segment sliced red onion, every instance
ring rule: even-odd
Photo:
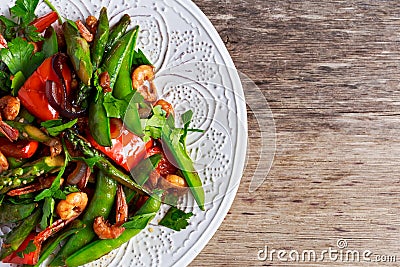
[[[79,184],[83,187],[86,187],[86,184],[91,173],[91,171],[89,167],[86,163],[79,161],[78,160],[76,167],[72,173],[68,176],[67,180],[68,184],[75,185]],[[80,184],[81,182],[83,181],[83,184]]]
[[[62,73],[62,67],[67,64],[68,57],[60,52],[53,57],[52,62],[52,67],[54,71],[57,75],[59,79],[57,82],[50,80],[46,81],[46,85],[45,92],[50,105],[55,109],[63,116],[71,119],[74,118],[81,117],[85,114],[86,110],[81,110],[80,107],[75,106],[71,103],[73,102],[67,94],[65,80]]]

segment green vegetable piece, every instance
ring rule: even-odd
[[[114,88],[114,85],[121,68],[123,60],[124,60],[125,56],[130,56],[131,50],[130,52],[131,45],[137,35],[138,27],[136,27],[129,31],[117,41],[110,51],[104,59],[104,62],[101,67],[102,71],[108,72],[110,79],[110,88]]]
[[[64,22],[63,27],[67,48],[67,52],[72,62],[72,64],[78,76],[82,81],[82,82],[88,86],[92,85],[91,84],[91,78],[93,74],[93,66],[91,61],[90,50],[89,45],[85,39],[81,37],[76,25],[71,21]]]
[[[150,174],[157,166],[162,158],[162,154],[154,154],[148,158],[141,161],[138,165],[134,167],[131,171],[132,176],[135,177],[135,181],[140,185],[144,185],[148,179]]]
[[[12,94],[13,96],[17,96],[19,90],[23,85],[25,83],[26,79],[21,70],[15,74],[11,84]]]
[[[23,165],[29,161],[29,159],[19,159],[11,157],[8,157],[7,160],[9,164],[10,169],[13,169],[21,167]]]
[[[87,263],[95,260],[103,256],[127,242],[133,237],[141,231],[141,229],[126,229],[122,235],[116,239],[100,240],[95,241],[84,247],[69,257],[67,258],[65,262],[67,266],[72,267],[83,265]],[[145,218],[147,213],[152,215],[145,219],[147,223],[152,219],[161,206],[160,195],[157,193],[152,195],[140,209],[136,212],[135,216],[143,215],[142,218]],[[143,228],[146,227],[142,223]]]
[[[18,205],[10,204],[4,204],[1,206],[0,213],[0,224],[5,223],[10,223],[17,222],[28,217],[30,215],[31,215],[34,210],[37,206],[34,202],[29,204],[22,204]]]
[[[15,22],[9,19],[2,15],[0,17],[0,32],[6,40],[10,40],[14,38],[15,38],[16,31],[15,29],[17,25]]]
[[[46,31],[45,39],[44,40],[42,50],[46,58],[50,57],[57,53],[59,49],[58,46],[58,42],[56,33],[53,27],[51,25]]]
[[[116,98],[121,99],[123,99],[134,91],[132,84],[131,72],[132,68],[132,63],[133,53],[135,53],[135,51],[136,41],[138,36],[139,30],[136,30],[132,40],[129,53],[127,53],[123,59],[121,67],[113,90],[113,94]]]
[[[16,0],[15,5],[9,9],[13,17],[20,18],[23,23],[27,24],[31,22],[32,20],[36,18],[35,12],[37,5],[38,7],[39,0]]]
[[[66,231],[61,234],[52,242],[46,247],[43,248],[43,251],[38,261],[34,266],[35,267],[39,267],[52,253],[59,245],[61,242],[70,236],[76,234],[82,229],[84,228],[84,226],[81,221],[72,226],[72,228]],[[73,221],[77,223],[78,220]]]
[[[4,93],[9,94],[11,87],[12,82],[11,84],[10,74],[2,70],[0,70],[0,93]]]
[[[43,215],[40,223],[40,227],[43,231],[47,227],[53,223],[53,215],[55,206],[55,202],[54,198],[50,197],[46,197],[43,206]]]
[[[24,119],[24,122],[27,123],[31,123],[36,119],[33,115],[28,112],[26,108],[21,107],[20,111],[18,115],[18,117]]]
[[[189,121],[191,120],[192,113],[188,111],[184,117],[185,125],[184,130],[175,128],[174,123],[174,118],[170,115],[166,120],[165,115],[160,106],[153,107],[153,116],[147,120],[145,128],[146,137],[150,136],[156,139],[160,138],[166,149],[171,155],[176,163],[182,174],[188,184],[193,195],[200,209],[204,210],[205,195],[201,180],[195,169],[192,161],[187,153],[185,144],[181,144],[185,139]]]
[[[89,98],[91,94],[92,88],[91,86],[88,86],[81,82],[79,86],[76,103],[79,106],[83,109],[85,110],[88,108],[89,104]]]
[[[33,53],[35,47],[19,36],[8,43],[8,49],[0,49],[0,55],[1,59],[7,66],[12,74],[15,75],[20,71],[23,73],[24,77],[30,77],[31,75],[44,60],[44,53],[40,52]]]
[[[147,213],[142,215],[135,215],[134,217],[130,218],[128,222],[124,223],[123,226],[124,227],[127,229],[144,229],[150,221],[154,218],[157,213],[155,212],[151,213]]]
[[[40,209],[38,209],[32,214],[26,218],[15,228],[8,234],[3,244],[3,249],[1,250],[0,257],[1,260],[12,253],[12,252],[17,250],[24,240],[25,240],[32,230],[34,230],[36,226],[40,222],[41,213]]]
[[[107,176],[101,170],[97,176],[95,193],[90,203],[83,216],[82,221],[86,226],[75,235],[70,238],[50,264],[52,266],[64,266],[65,259],[92,241],[96,236],[92,228],[95,217],[101,216],[107,218],[113,206],[117,188],[117,183],[112,179]]]
[[[137,107],[137,103],[135,103],[131,101],[128,106],[125,112],[123,119],[124,124],[128,130],[129,129],[132,132],[139,136],[143,136],[143,130],[141,122],[139,111]]]
[[[192,161],[188,155],[185,149],[180,141],[180,136],[177,132],[172,130],[167,124],[162,128],[161,135],[161,139],[168,151],[172,156],[186,181],[197,203],[201,210],[204,210],[204,206],[205,198],[204,190],[202,186],[202,182],[197,172],[196,172]]]
[[[103,146],[111,146],[110,122],[105,109],[103,105],[104,99],[104,94],[100,93],[97,101],[91,103],[89,109],[89,118],[88,118],[90,133],[97,143]]]
[[[106,47],[109,35],[109,22],[107,14],[107,10],[104,6],[101,10],[98,22],[99,23],[92,48],[92,62],[95,69],[99,66],[102,60],[105,51],[105,47]]]
[[[131,22],[131,19],[129,15],[127,14],[126,14],[121,17],[121,18],[112,28],[110,31],[108,39],[106,46],[105,51],[106,52],[110,51],[112,47],[125,33],[127,29]]]
[[[77,123],[78,119],[75,119],[64,124],[63,124],[61,119],[56,119],[58,120],[51,120],[43,122],[41,124],[42,127],[46,128],[47,132],[52,136],[57,136],[62,132],[72,127]]]
[[[38,128],[32,125],[15,121],[6,121],[7,124],[14,128],[18,130],[20,134],[20,138],[23,139],[34,140],[44,144],[48,146],[53,146],[59,143],[59,141],[58,140],[54,138],[49,136],[42,131]]]
[[[177,231],[184,229],[188,226],[188,221],[193,215],[192,211],[191,213],[186,213],[185,212],[174,207],[171,207],[160,222],[159,221],[159,225],[161,225]]]
[[[8,191],[13,188],[29,183],[33,181],[38,177],[45,174],[59,170],[64,164],[64,157],[60,155],[55,157],[44,157],[33,162],[24,165],[19,168],[7,170],[2,172],[0,176],[0,193],[4,193]]]

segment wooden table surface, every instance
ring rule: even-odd
[[[249,193],[249,185],[258,162],[260,132],[257,121],[249,109],[266,110],[254,89],[245,92],[249,110],[249,157],[240,188],[232,207],[218,231],[190,266],[297,266],[301,265],[324,266],[400,266],[400,51],[400,1],[322,1],[236,0],[194,0],[213,23],[224,41],[239,71],[249,76],[259,87],[273,112],[276,128],[276,153],[272,167],[263,185],[253,193]],[[397,256],[397,263],[359,263],[332,258],[325,255],[323,262],[298,262],[279,260],[275,254],[273,260],[258,261],[259,249],[294,251],[314,250],[318,254],[331,248],[340,251],[336,241],[344,238],[348,246],[341,251],[356,250],[361,254],[368,250],[373,254],[365,259],[378,260],[380,256]]]

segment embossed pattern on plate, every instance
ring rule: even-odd
[[[204,185],[206,193],[206,212],[199,211],[190,193],[181,199],[181,207],[195,214],[186,230],[178,232],[152,224],[128,243],[88,266],[180,266],[189,264],[207,243],[219,226],[227,213],[237,191],[244,166],[247,144],[247,122],[245,101],[240,80],[233,63],[220,37],[206,17],[190,0],[92,0],[88,1],[78,0],[52,1],[63,16],[73,19],[86,17],[90,14],[97,16],[102,5],[107,7],[112,25],[124,14],[128,12],[134,23],[139,24],[141,31],[138,45],[152,61],[157,69],[156,83],[160,96],[175,104],[178,115],[191,108],[194,113],[193,128],[205,129],[205,133],[191,133],[188,137],[188,146]],[[11,4],[0,2],[0,14],[7,14]],[[42,15],[50,10],[42,1],[37,9]],[[165,213],[165,206],[159,214]],[[0,263],[0,267],[9,265]]]

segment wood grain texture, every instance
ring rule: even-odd
[[[260,88],[273,112],[276,126],[277,148],[273,166],[263,186],[253,193],[249,193],[249,184],[257,164],[260,135],[255,117],[249,113],[249,146],[246,170],[234,204],[219,230],[190,266],[279,266],[320,265],[315,263],[268,261],[261,262],[257,260],[257,252],[266,245],[270,248],[302,251],[309,249],[321,251],[330,247],[336,248],[336,242],[340,237],[347,240],[349,249],[362,251],[368,249],[375,255],[397,255],[397,263],[387,263],[386,266],[400,266],[400,93],[400,1],[347,1],[209,0],[194,0],[197,4],[212,21],[226,45],[238,69],[250,77]],[[322,266],[383,266],[383,263],[344,263],[326,261]],[[250,90],[245,92],[249,107],[263,109],[255,92]]]

